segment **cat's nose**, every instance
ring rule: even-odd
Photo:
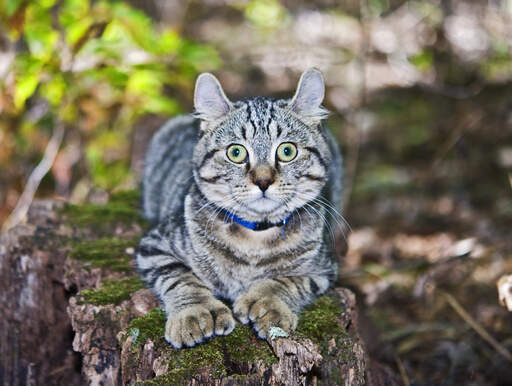
[[[273,184],[275,180],[275,170],[269,165],[260,164],[253,168],[250,172],[250,178],[253,183],[259,187],[262,192],[265,192],[271,184]]]
[[[259,187],[262,192],[265,192],[268,188],[273,182],[273,180],[269,179],[259,179],[254,181],[254,183]]]

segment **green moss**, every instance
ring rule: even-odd
[[[163,310],[158,308],[152,310],[147,314],[141,317],[132,319],[127,328],[127,329],[132,335],[132,330],[136,329],[138,331],[138,337],[135,343],[142,341],[143,343],[146,339],[150,339],[153,341],[158,343],[159,341],[163,340],[166,316]]]
[[[140,384],[151,384],[179,384],[202,368],[210,368],[214,377],[219,377],[243,372],[243,365],[249,362],[262,361],[267,364],[275,363],[277,360],[268,344],[264,341],[258,339],[250,327],[238,325],[229,336],[216,337],[204,344],[188,349],[175,350],[166,344],[163,338],[166,318],[164,312],[160,309],[156,309],[142,317],[133,319],[127,329],[129,334],[137,337],[135,344],[143,344],[149,337],[162,350],[167,350],[170,354],[170,369],[167,373],[152,380]]]
[[[79,302],[97,305],[118,304],[125,300],[129,299],[132,293],[140,289],[144,288],[144,283],[136,276],[132,276],[119,279],[107,279],[98,290],[90,289],[83,290],[79,295]]]
[[[119,224],[126,224],[130,225],[136,223],[146,229],[147,223],[143,218],[139,207],[140,193],[136,191],[122,191],[112,195],[110,201],[103,205],[94,204],[72,205],[70,204],[65,206],[62,211],[72,225],[78,227],[89,227],[97,232],[111,232],[113,227]]]
[[[265,341],[258,339],[250,327],[238,325],[230,335],[221,337],[216,337],[204,344],[189,349],[175,350],[166,344],[163,338],[166,317],[162,309],[155,309],[143,317],[134,319],[130,323],[127,330],[128,334],[135,337],[133,355],[138,355],[140,345],[144,344],[147,339],[151,339],[158,346],[158,350],[166,350],[170,358],[169,371],[165,374],[148,381],[137,383],[147,385],[168,385],[181,384],[187,381],[192,374],[197,373],[199,369],[209,369],[215,378],[238,375],[242,378],[246,376],[246,364],[256,361],[262,361],[268,365],[275,363],[277,359],[269,346]],[[308,337],[320,345],[324,358],[331,360],[341,357],[349,360],[353,357],[352,350],[352,340],[339,324],[338,319],[343,307],[339,299],[334,296],[326,295],[319,298],[312,304],[304,309],[301,315],[297,332]],[[327,352],[327,342],[334,337],[337,343],[330,353]]]
[[[109,199],[109,203],[119,203],[131,208],[139,210],[141,206],[141,194],[139,190],[123,190],[112,194]]]
[[[126,252],[127,248],[135,248],[139,239],[135,238],[122,239],[116,238],[101,238],[94,240],[83,240],[71,243],[70,257],[82,261],[87,262],[92,266],[102,268],[108,268],[115,271],[123,271],[128,272],[133,270],[133,256]]]
[[[339,324],[338,318],[342,309],[339,299],[329,295],[324,295],[303,310],[301,316],[297,330],[297,332],[306,336],[315,342],[315,343],[322,344],[326,342],[334,336],[346,335],[346,333]]]
[[[350,336],[340,325],[339,320],[340,315],[343,311],[344,307],[338,297],[331,295],[324,295],[303,310],[297,330],[297,332],[302,334],[308,337],[319,345],[323,359],[323,363],[327,363],[331,362],[337,365],[330,367],[332,370],[329,377],[331,384],[341,384],[346,376],[337,364],[341,362],[349,364],[349,367],[357,368],[357,361],[354,355],[354,338]],[[356,376],[363,382],[365,376],[357,371]],[[335,344],[331,346],[328,342],[332,339],[335,339]],[[324,384],[321,378],[318,384]]]

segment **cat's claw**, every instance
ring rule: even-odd
[[[185,346],[192,347],[203,342],[207,339],[215,335],[227,335],[231,333],[236,325],[230,309],[220,302],[215,302],[192,306],[184,309],[175,314],[170,314],[166,323],[165,330],[165,338],[167,342],[177,349],[179,349]]]
[[[279,327],[286,332],[289,333],[296,329],[298,321],[298,316],[289,308],[290,307],[277,296],[269,296],[257,299],[249,294],[242,295],[235,303],[233,307],[235,316],[241,323],[246,324],[250,321],[257,332],[259,337],[265,339],[268,335],[270,327]]]

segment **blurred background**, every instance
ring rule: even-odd
[[[332,113],[327,123],[339,140],[345,156],[344,216],[352,227],[347,255],[340,258],[340,282],[356,291],[361,311],[359,324],[371,359],[386,374],[405,384],[428,385],[508,385],[512,377],[512,314],[499,304],[496,283],[501,275],[512,272],[512,0],[467,1],[449,0],[415,1],[385,0],[198,0],[178,1],[152,0],[110,1],[76,0],[1,0],[0,7],[0,221],[4,231],[21,220],[34,195],[75,202],[105,202],[114,191],[138,188],[142,160],[150,135],[170,117],[191,111],[194,81],[199,72],[214,71],[231,99],[255,95],[291,97],[302,70],[312,66],[323,70],[327,87],[325,105]]]

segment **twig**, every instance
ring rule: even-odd
[[[402,379],[404,386],[410,386],[410,382],[409,377],[408,377],[402,362],[398,356],[395,356],[395,361],[396,363]]]
[[[499,353],[509,361],[512,362],[512,355],[508,349],[502,345],[493,337],[474,319],[464,309],[453,296],[446,292],[441,291],[441,293],[448,303],[467,324],[472,328],[486,341]]]
[[[19,224],[25,216],[33,200],[35,194],[40,183],[43,178],[51,168],[57,155],[59,149],[62,142],[65,130],[63,124],[57,124],[49,141],[46,148],[42,159],[32,172],[28,179],[23,192],[18,201],[16,206],[2,226],[2,232],[5,232],[9,229]]]

